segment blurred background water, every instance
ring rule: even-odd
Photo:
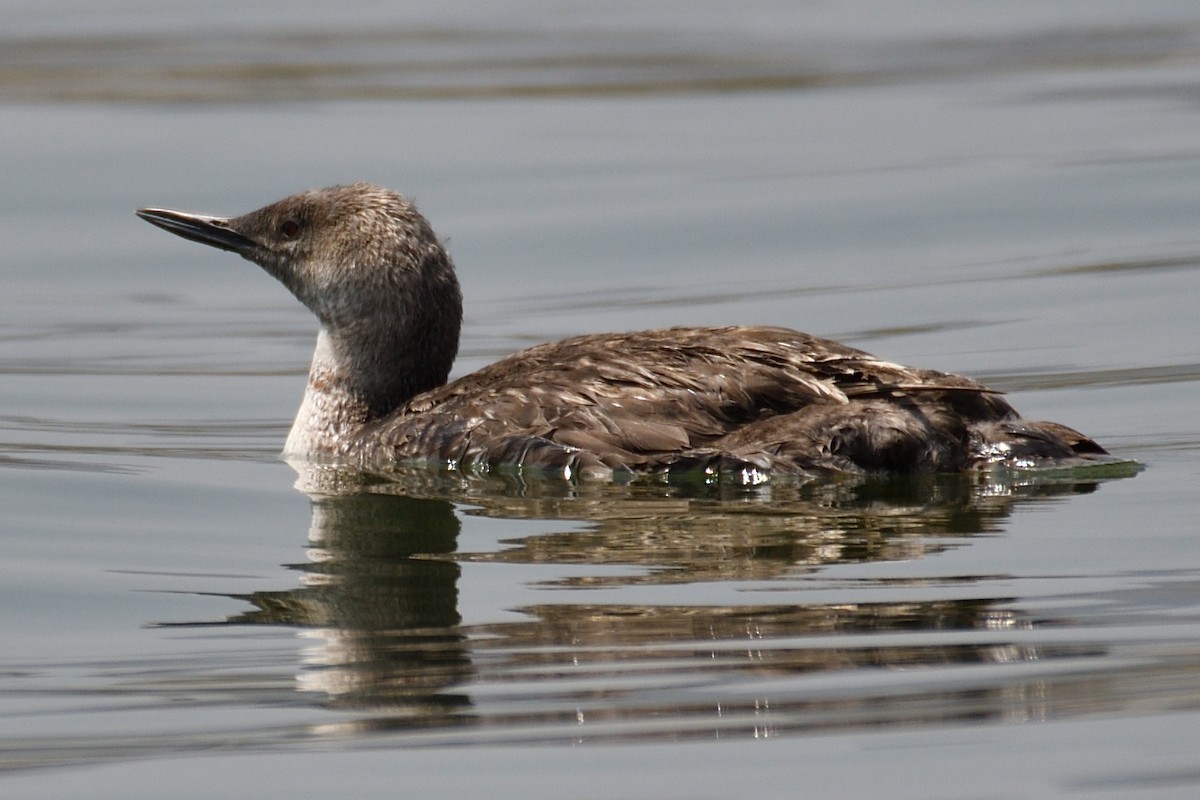
[[[0,37],[0,235],[4,244],[0,301],[0,792],[5,798],[444,795],[638,797],[795,797],[1194,796],[1200,781],[1200,539],[1197,528],[1200,247],[1200,9],[1190,2],[614,3],[175,3],[13,1]],[[1134,479],[733,487],[464,484],[422,473],[313,494],[277,456],[302,390],[315,324],[284,290],[249,263],[154,232],[131,213],[144,205],[238,214],[295,191],[363,178],[409,193],[448,241],[465,291],[467,315],[458,375],[524,345],[580,332],[680,324],[767,323],[834,337],[897,361],[970,374],[1003,388],[1026,415],[1069,423],[1148,468]]]

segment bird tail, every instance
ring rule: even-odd
[[[1066,466],[1083,462],[1102,462],[1112,460],[1110,454],[1094,440],[1069,427],[1053,422],[1016,419],[976,425],[970,432],[973,456],[977,466],[1001,465],[1023,468]]]

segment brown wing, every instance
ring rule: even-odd
[[[401,410],[364,433],[364,441],[373,442],[374,462],[432,454],[456,463],[574,464],[642,469],[668,464],[687,454],[718,453],[750,445],[753,430],[782,442],[794,439],[806,413],[827,427],[828,417],[863,402],[918,395],[961,396],[960,404],[982,403],[980,412],[990,416],[1012,414],[1011,409],[983,386],[960,376],[905,368],[837,343],[781,328],[678,328],[634,333],[583,336],[525,350],[448,385],[416,397]]]

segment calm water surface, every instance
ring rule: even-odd
[[[701,4],[688,8],[509,3],[488,12],[452,3],[395,11],[365,3],[165,6],[18,2],[0,48],[0,230],[5,246],[0,314],[0,635],[0,792],[5,798],[434,795],[641,797],[897,797],[1194,796],[1200,789],[1200,531],[1197,524],[1200,378],[1200,13],[1193,3],[1105,3]],[[1139,474],[807,484],[578,486],[407,473],[385,479],[293,469],[276,458],[302,390],[315,324],[281,287],[248,263],[162,235],[132,217],[145,204],[236,214],[300,189],[363,178],[410,193],[450,243],[468,302],[459,374],[527,344],[585,331],[677,324],[772,323],[839,338],[895,360],[967,373],[1006,389],[1026,415],[1065,421],[1147,467]]]

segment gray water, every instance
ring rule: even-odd
[[[1200,10],[1192,3],[711,3],[662,5],[511,2],[481,10],[473,4],[162,4],[10,2],[0,43],[0,235],[4,244],[0,301],[0,795],[6,798],[467,796],[512,797],[1193,797],[1200,788],[1200,537],[1196,517],[1200,340]],[[276,457],[299,399],[316,327],[305,311],[253,264],[157,232],[131,215],[141,205],[238,214],[299,189],[365,178],[409,193],[450,243],[467,300],[460,375],[524,345],[580,332],[684,324],[771,323],[841,339],[896,361],[965,373],[999,386],[1027,416],[1064,421],[1146,467],[1136,475],[828,484],[581,486],[399,474],[388,480],[298,475]]]

